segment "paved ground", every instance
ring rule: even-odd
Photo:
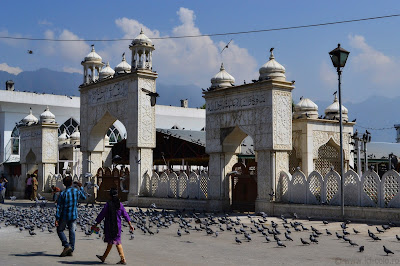
[[[362,253],[358,252],[358,247],[352,247],[346,242],[335,237],[335,231],[342,233],[339,222],[331,222],[326,226],[320,221],[297,220],[308,228],[312,225],[324,234],[319,237],[319,244],[305,246],[301,244],[300,237],[309,240],[310,231],[292,232],[293,242],[285,241],[284,230],[281,218],[269,218],[265,225],[271,227],[271,220],[279,223],[279,228],[282,233],[279,237],[287,247],[279,248],[271,235],[272,242],[268,243],[260,233],[251,234],[252,241],[247,242],[243,236],[227,231],[220,232],[218,237],[206,235],[205,231],[198,232],[192,229],[188,235],[183,232],[181,237],[177,236],[178,224],[173,224],[169,229],[161,229],[159,233],[151,236],[136,230],[134,239],[130,240],[129,232],[123,232],[123,243],[128,265],[269,265],[330,265],[369,264],[373,265],[400,264],[400,241],[396,240],[395,234],[400,235],[400,227],[394,227],[380,234],[376,233],[376,225],[356,224],[351,223],[348,230],[351,234],[350,238],[359,245],[364,245],[366,250]],[[106,244],[94,234],[88,237],[79,229],[77,230],[76,249],[73,257],[58,258],[62,248],[56,233],[42,232],[37,228],[37,235],[31,237],[27,231],[20,232],[18,228],[10,226],[6,227],[2,221],[0,232],[0,265],[61,265],[65,264],[80,265],[93,265],[100,264],[94,255],[103,253]],[[107,259],[106,264],[114,264],[120,260],[117,252],[114,247]],[[249,225],[247,232],[252,225],[247,215],[233,214],[232,219],[236,220],[237,215],[245,225]],[[26,201],[18,201],[14,202],[6,201],[6,205],[0,205],[4,209],[12,205],[25,206],[31,204]],[[373,241],[367,234],[368,228],[383,240]],[[387,256],[383,250],[383,244],[396,254]],[[329,229],[334,236],[326,236],[325,229]],[[242,244],[235,244],[235,236],[242,240]],[[361,234],[355,235],[352,228],[359,230]],[[254,221],[259,218],[253,217]]]

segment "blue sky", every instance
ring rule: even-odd
[[[269,48],[274,47],[276,60],[286,67],[287,80],[296,80],[296,88],[293,92],[295,103],[302,96],[321,101],[332,101],[332,95],[337,87],[337,77],[327,53],[336,47],[338,42],[351,53],[343,74],[343,96],[345,101],[358,102],[375,95],[392,97],[399,96],[400,66],[399,32],[400,17],[393,18],[313,28],[228,36],[183,39],[155,40],[154,68],[159,74],[158,82],[181,85],[191,84],[205,88],[209,86],[211,77],[216,74],[222,60],[227,71],[236,78],[236,84],[258,78],[258,70],[268,59]],[[11,36],[65,39],[99,39],[132,38],[139,34],[141,27],[149,37],[231,32],[284,27],[379,16],[400,13],[400,1],[293,1],[115,1],[100,1],[6,1],[2,3],[2,13],[0,17],[0,36]],[[13,73],[46,67],[54,70],[74,72],[83,70],[80,63],[84,56],[89,53],[92,42],[66,43],[0,40],[0,69]],[[121,42],[95,42],[96,51],[113,67],[120,62],[122,53],[126,52],[130,62],[129,41]],[[219,52],[232,37],[233,41],[221,56]],[[34,51],[32,55],[27,53],[28,48]]]

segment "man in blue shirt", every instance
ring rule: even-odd
[[[64,248],[63,252],[60,255],[60,257],[71,256],[74,250],[75,244],[75,237],[76,221],[78,214],[77,207],[79,199],[85,200],[86,196],[81,183],[77,183],[79,188],[72,186],[72,176],[66,176],[63,180],[63,184],[65,185],[66,189],[60,193],[60,196],[58,197],[57,206],[55,226],[57,227],[57,233],[61,241]],[[69,243],[64,233],[66,226],[68,226],[69,232]]]

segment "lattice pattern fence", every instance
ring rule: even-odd
[[[151,177],[144,177],[143,183],[148,184],[143,187],[142,195],[151,197],[168,198],[196,199],[208,199],[209,180],[208,172],[203,172],[198,175],[196,172],[192,172],[189,176],[183,172],[178,175],[174,172],[170,173],[166,171],[158,175],[155,171]]]
[[[307,178],[299,168],[292,175],[282,171],[278,179],[276,191],[276,201],[280,202],[304,204],[312,204],[341,205],[341,200],[340,194],[341,188],[341,177],[333,168],[324,176],[314,170]],[[400,174],[393,170],[386,172],[381,180],[376,172],[370,170],[366,172],[360,177],[353,170],[349,170],[344,176],[344,202],[346,206],[383,207],[400,208]]]

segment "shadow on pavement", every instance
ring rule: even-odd
[[[102,262],[98,261],[60,261],[58,262],[62,264],[79,265],[96,265],[103,264]]]
[[[55,254],[46,254],[48,253],[41,251],[43,252],[33,252],[21,254],[10,254],[10,256],[25,257],[33,257],[40,256],[55,257],[59,257],[59,255]]]

